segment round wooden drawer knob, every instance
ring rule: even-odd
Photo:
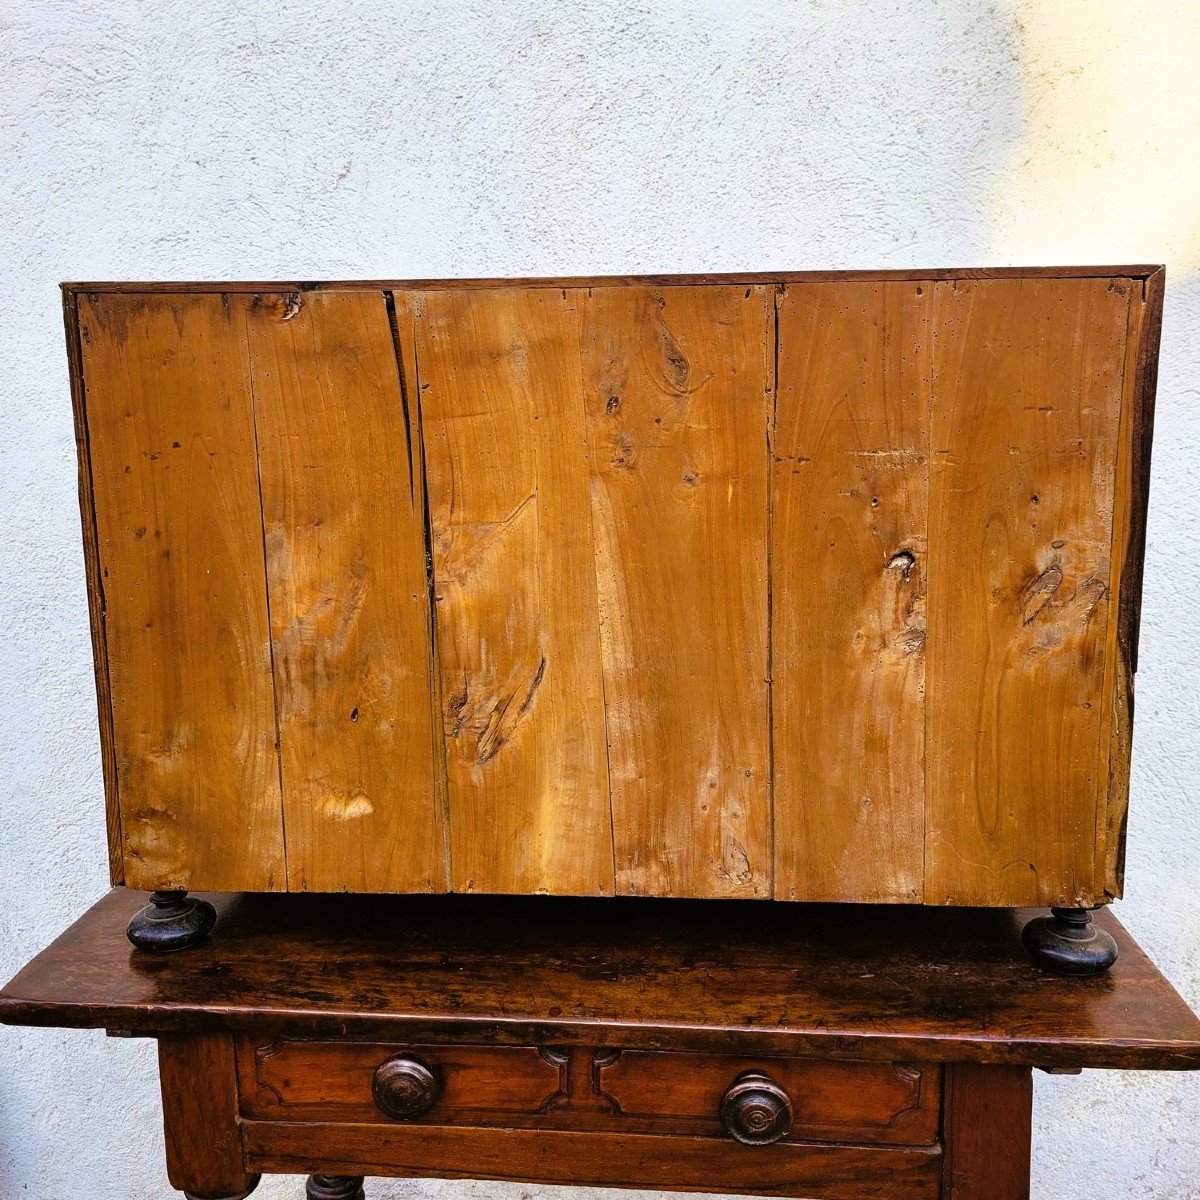
[[[757,1072],[746,1072],[737,1078],[723,1096],[720,1109],[721,1120],[727,1132],[740,1142],[749,1145],[765,1145],[773,1143],[784,1137],[791,1129],[793,1117],[792,1105],[786,1093],[767,1076]]]
[[[426,1114],[432,1107],[436,1099],[438,1090],[437,1078],[429,1067],[415,1056],[398,1055],[382,1063],[373,1074],[372,1093],[377,1107],[387,1115],[398,1120],[413,1120]]]

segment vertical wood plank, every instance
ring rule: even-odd
[[[279,713],[284,809],[290,890],[443,891],[447,886],[434,767],[428,608],[419,454],[412,443],[385,297],[378,291],[260,295],[245,302],[258,434],[272,639]]]
[[[283,836],[252,401],[241,307],[220,295],[105,295],[79,297],[79,310],[98,537],[104,592],[118,787],[125,848],[125,883],[134,887],[280,891],[285,885]]]
[[[228,1034],[162,1035],[158,1048],[168,1178],[172,1186],[195,1197],[239,1197],[254,1189],[258,1176],[246,1173],[238,1108],[236,1069],[233,1038]]]
[[[614,832],[617,891],[628,895],[769,896],[772,882],[767,674],[766,437],[773,386],[772,294],[762,287],[595,288],[585,305],[584,364]]]
[[[1105,793],[1108,747],[1101,744],[1106,635],[1109,627],[1114,489],[1130,280],[959,280],[939,285],[935,398],[931,421],[927,705],[928,783],[926,900],[935,904],[1086,904],[1096,899],[1095,861],[1099,797]]]
[[[515,288],[503,291],[437,291],[422,296],[417,351],[433,539],[438,649],[446,733],[453,883],[455,891],[612,893],[613,869],[599,637],[580,360],[580,292]]]
[[[1022,1066],[990,1066],[962,1062],[947,1068],[944,1123],[945,1151],[942,1194],[949,1200],[1029,1200],[1032,1127],[1032,1081],[1030,1068]]]
[[[422,516],[427,599],[426,616],[428,627],[429,668],[431,691],[431,728],[436,796],[439,813],[438,821],[442,839],[443,877],[447,889],[452,888],[453,875],[450,857],[450,831],[445,731],[443,721],[444,705],[437,649],[437,629],[433,572],[432,528],[428,494],[428,474],[417,362],[417,323],[422,293],[408,289],[396,289],[388,294],[388,305],[400,374],[405,413],[414,459],[414,481]]]
[[[929,325],[933,286],[919,282],[850,282],[790,285],[778,300],[779,377],[772,474],[772,615],[776,896],[809,901],[912,901],[920,898],[923,875],[924,772],[925,542],[928,469],[927,425],[933,351]]]
[[[97,703],[102,772],[104,781],[106,821],[110,882],[114,887],[124,884],[124,842],[117,785],[116,752],[108,658],[104,593],[96,517],[77,294],[64,287],[63,304],[66,343],[73,411],[78,475],[78,489]]]
[[[1150,469],[1150,458],[1165,277],[1161,268],[1142,283],[1133,280],[1129,307],[1125,374],[1117,452],[1116,490],[1114,500],[1112,581],[1111,592],[1118,602],[1110,605],[1109,633],[1106,646],[1105,707],[1100,746],[1108,751],[1108,783],[1098,822],[1096,852],[1097,887],[1114,900],[1123,894],[1134,706],[1134,677],[1136,670]]]

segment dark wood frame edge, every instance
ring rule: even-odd
[[[708,284],[759,285],[844,281],[908,281],[970,279],[1120,277],[1148,281],[1164,270],[1158,264],[1123,264],[1115,265],[795,271],[671,274],[625,274],[582,276],[485,277],[440,279],[368,279],[337,281],[127,281],[63,282],[63,293],[262,292],[329,290],[444,290],[460,288],[535,287],[594,287],[640,285],[661,286],[691,286]]]
[[[289,1037],[457,1045],[546,1045],[775,1056],[875,1062],[910,1062],[925,1065],[968,1063],[991,1066],[1187,1071],[1200,1069],[1200,1047],[1144,1038],[1090,1042],[1085,1040],[1058,1041],[1048,1038],[905,1032],[866,1033],[853,1029],[749,1029],[745,1027],[655,1026],[604,1021],[477,1017],[440,1018],[409,1014],[384,1015],[367,1011],[328,1012],[270,1007],[249,1009],[173,1005],[169,1007],[28,1001],[8,995],[0,996],[0,1024],[61,1028],[104,1028],[113,1036],[224,1035],[271,1035],[287,1030]]]
[[[1131,308],[1131,332],[1136,328],[1136,340],[1129,348],[1133,355],[1132,389],[1127,393],[1128,441],[1123,438],[1121,471],[1127,475],[1129,486],[1124,548],[1118,547],[1114,528],[1113,565],[1117,572],[1116,655],[1114,687],[1108,701],[1116,705],[1118,726],[1128,731],[1124,737],[1113,738],[1108,749],[1107,795],[1102,795],[1097,830],[1100,853],[1096,861],[1098,901],[1103,904],[1123,896],[1128,822],[1130,767],[1135,700],[1135,678],[1138,662],[1152,445],[1166,270],[1161,267],[1142,280],[1141,294],[1131,298],[1141,309],[1135,316]],[[1114,780],[1120,783],[1114,794]]]
[[[1165,287],[1165,268],[1159,266],[1143,281],[1145,310],[1136,351],[1134,403],[1131,454],[1132,486],[1130,520],[1121,578],[1119,601],[1119,640],[1131,678],[1137,670],[1152,448]]]
[[[124,841],[118,791],[114,720],[107,645],[106,614],[98,529],[95,507],[86,403],[86,392],[77,293],[64,287],[62,296],[69,379],[72,402],[78,474],[78,491],[95,680],[107,827],[110,881],[115,887],[124,884]]]

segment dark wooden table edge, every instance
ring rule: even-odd
[[[613,1021],[550,1022],[517,1018],[493,1019],[475,1018],[433,1019],[417,1015],[325,1011],[299,1008],[177,1007],[151,1011],[132,1006],[53,1005],[0,993],[0,1024],[35,1027],[100,1028],[114,1033],[153,1037],[163,1034],[221,1033],[300,1036],[394,1042],[432,1041],[457,1044],[564,1045],[774,1056],[803,1056],[827,1059],[1072,1068],[1171,1071],[1200,1070],[1200,1046],[1143,1040],[1074,1042],[964,1035],[869,1033],[847,1029],[775,1029],[626,1025]]]

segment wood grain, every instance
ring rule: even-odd
[[[79,314],[112,704],[117,783],[123,830],[125,880],[132,886],[272,890],[285,886],[284,853],[261,524],[249,371],[240,308],[218,295],[183,296],[81,296]]]
[[[1165,279],[1161,268],[1133,290],[1129,307],[1125,372],[1115,485],[1111,592],[1118,599],[1111,607],[1107,642],[1101,753],[1107,747],[1107,790],[1102,799],[1096,839],[1096,884],[1111,899],[1123,895],[1134,707],[1134,676],[1136,672],[1149,491],[1150,461]]]
[[[617,892],[639,895],[768,896],[772,886],[766,616],[766,434],[773,383],[772,300],[765,288],[598,288],[586,299],[583,354],[616,869]]]
[[[518,1180],[525,1182],[805,1197],[819,1196],[824,1200],[934,1200],[938,1197],[942,1164],[940,1148],[874,1147],[781,1143],[771,1146],[743,1147],[730,1139],[540,1130],[379,1126],[331,1123],[317,1127],[251,1120],[243,1125],[248,1163],[256,1170],[297,1173],[316,1167],[341,1174]]]
[[[536,1047],[478,1046],[465,1047],[278,1038],[256,1043],[243,1037],[238,1044],[239,1087],[243,1114],[254,1118],[293,1121],[337,1120],[385,1124],[391,1121],[375,1104],[371,1086],[374,1070],[395,1054],[414,1055],[434,1071],[438,1091],[433,1111],[421,1119],[426,1123],[472,1125],[502,1123],[538,1114],[554,1102],[560,1083],[560,1069]]]
[[[278,700],[290,890],[439,891],[448,887],[435,767],[421,462],[408,423],[384,295],[366,291],[254,297],[246,306],[259,449],[271,629]]]
[[[259,285],[112,285],[93,293],[65,288],[113,879],[154,887],[484,891],[1000,904],[1092,903],[1121,893],[1137,626],[1163,273],[1156,269],[1051,268],[1025,271],[843,272],[557,281],[309,285],[268,293]],[[769,283],[777,284],[777,337],[772,339]]]
[[[433,549],[431,516],[429,503],[427,461],[416,353],[418,310],[421,298],[418,292],[387,292],[386,303],[393,335],[394,347],[414,464],[413,479],[422,517],[425,554],[429,664],[431,691],[431,723],[435,784],[444,863],[443,874],[447,888],[452,887],[453,876],[450,859],[450,829],[445,730],[443,724],[444,702],[437,650],[436,589],[433,574]]]
[[[923,879],[926,530],[928,479],[928,422],[934,353],[930,327],[933,293],[930,283],[849,283],[791,286],[778,298],[779,384],[772,462],[772,661],[774,729],[776,896],[787,899],[833,901],[913,901],[921,896]]]
[[[158,1045],[168,1179],[173,1187],[196,1197],[238,1197],[254,1187],[257,1178],[244,1169],[241,1130],[238,1121],[238,1102],[233,1039],[218,1033],[160,1037]]]
[[[939,284],[935,401],[931,418],[927,694],[926,902],[967,904],[1087,904],[1095,901],[1095,834],[1109,748],[1100,746],[1106,637],[1109,623],[1114,487],[1130,282],[1099,279],[1081,282],[1030,280]]]
[[[615,1047],[922,1064],[967,1061],[1049,1066],[1200,1070],[1200,1022],[1107,908],[1094,919],[1117,939],[1120,958],[1107,975],[1089,979],[1066,978],[1033,967],[1020,944],[1020,928],[1035,911],[907,906],[808,905],[798,921],[796,906],[769,902],[521,897],[320,895],[217,897],[218,933],[204,945],[154,965],[129,952],[123,929],[145,896],[115,888],[0,992],[0,1023],[115,1028],[139,1032],[218,1030],[320,1038],[363,1038],[386,1042]]]
[[[937,1138],[941,1113],[940,1069],[933,1067],[917,1068],[885,1063],[837,1062],[800,1058],[750,1058],[726,1054],[698,1055],[635,1050],[610,1051],[611,1061],[599,1067],[597,1079],[603,1095],[611,1097],[621,1125],[645,1118],[654,1131],[665,1132],[685,1126],[688,1132],[723,1135],[719,1112],[722,1095],[744,1071],[761,1071],[788,1094],[794,1106],[794,1123],[786,1139],[921,1145],[932,1144]]]
[[[238,1038],[238,1070],[243,1114],[254,1119],[285,1121],[336,1121],[390,1124],[371,1096],[374,1070],[394,1055],[415,1056],[431,1070],[437,1082],[437,1095],[431,1111],[416,1119],[430,1126],[462,1125],[636,1132],[727,1137],[718,1112],[723,1094],[744,1071],[761,1070],[787,1091],[797,1115],[788,1139],[923,1145],[936,1141],[941,1115],[940,1068],[796,1058],[748,1058],[736,1055],[583,1048],[476,1046],[276,1038],[266,1041]]]
[[[580,295],[564,291],[514,289],[502,292],[441,291],[421,299],[417,353],[432,528],[439,660],[446,740],[453,887],[462,891],[598,894],[613,891],[613,862],[591,513],[588,494],[580,353]]]
[[[118,886],[124,883],[125,851],[117,784],[117,760],[108,658],[103,579],[95,506],[95,500],[78,310],[79,298],[77,293],[64,288],[62,297],[77,457],[78,490],[97,702],[101,762],[104,784],[107,842],[110,884]]]
[[[1030,1193],[1030,1154],[1032,1134],[1032,1081],[1029,1067],[982,1066],[964,1062],[947,1069],[943,1197],[947,1200],[1028,1200]]]

